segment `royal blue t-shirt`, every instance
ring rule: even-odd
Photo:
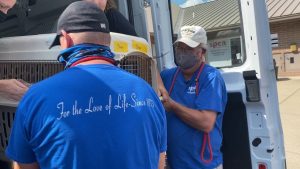
[[[173,100],[189,108],[200,110],[208,110],[217,112],[217,117],[215,125],[212,131],[209,133],[213,152],[213,159],[211,163],[206,163],[203,161],[205,160],[209,160],[210,156],[208,145],[206,146],[203,160],[200,158],[203,139],[203,132],[196,129],[188,125],[172,112],[167,112],[168,147],[167,153],[168,161],[171,169],[212,169],[217,167],[223,162],[222,158],[222,154],[220,151],[222,140],[222,121],[227,99],[227,94],[225,84],[219,71],[209,65],[205,65],[199,79],[199,87],[198,85],[199,93],[197,97],[196,92],[196,84],[195,80],[199,71],[196,71],[190,80],[185,80],[181,71],[179,72],[175,82],[174,87],[170,96]],[[161,74],[166,89],[169,90],[177,68],[171,68],[173,69],[164,70]]]
[[[166,121],[164,109],[159,99],[156,94],[146,82],[140,78],[123,70],[111,65],[101,65],[83,65],[70,68],[46,80],[40,82],[32,86],[26,94],[20,103],[17,111],[8,147],[6,153],[8,157],[20,163],[29,163],[38,162],[41,169],[136,169],[157,169],[159,158],[159,154],[166,151]]]

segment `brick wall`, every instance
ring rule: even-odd
[[[298,51],[300,51],[300,19],[295,20],[276,23],[270,23],[270,30],[272,34],[273,34],[277,33],[278,35],[279,46],[275,48],[272,49],[273,56],[276,60],[277,66],[279,66],[279,75],[285,76],[286,75],[300,75],[300,70],[299,53],[291,53],[290,48],[290,44],[292,43],[296,43],[297,45]],[[292,55],[290,54],[295,55],[295,62],[291,66],[287,57],[287,55]],[[299,67],[299,69],[296,68]]]

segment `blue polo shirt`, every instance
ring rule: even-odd
[[[148,84],[142,79],[119,68],[109,65],[80,65],[68,69],[32,86],[19,104],[8,146],[6,153],[9,158],[20,163],[29,163],[38,162],[41,169],[147,169],[157,169],[160,153],[166,151],[166,121],[164,108],[156,94]]]
[[[206,163],[200,158],[203,138],[204,133],[188,125],[184,122],[172,112],[167,112],[168,148],[167,152],[168,162],[171,168],[172,169],[213,169],[223,163],[222,156],[220,149],[222,142],[222,121],[227,99],[227,94],[225,84],[220,72],[216,69],[208,65],[205,65],[199,79],[199,87],[198,85],[199,93],[197,97],[196,92],[196,84],[195,80],[199,70],[195,72],[190,80],[185,80],[182,72],[179,72],[175,82],[173,90],[170,96],[173,100],[189,108],[200,110],[208,110],[217,112],[217,117],[215,125],[213,129],[209,134],[213,153],[213,159],[211,163]],[[161,74],[166,89],[169,90],[177,68],[171,68],[173,69],[164,70]],[[208,160],[211,156],[207,145],[204,152],[204,160]]]

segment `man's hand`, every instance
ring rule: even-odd
[[[163,104],[166,111],[169,112],[172,110],[172,105],[174,102],[169,95],[169,94],[164,85],[160,75],[158,74],[157,74],[158,90],[159,93],[158,93]]]
[[[158,88],[160,97],[161,96],[168,95],[168,92],[164,86],[162,82],[160,83],[158,83]]]
[[[174,102],[169,95],[164,86],[163,87],[163,88],[158,87],[159,90],[160,98],[163,104],[166,111],[168,112],[172,111],[172,105]]]
[[[157,74],[157,80],[158,86],[157,84],[158,88],[158,95],[160,98],[163,104],[164,104],[164,102],[168,103],[170,100],[171,99],[168,92],[165,87],[161,78],[160,74],[158,72]]]
[[[0,80],[0,93],[2,94],[7,98],[15,101],[19,101],[27,90],[28,90],[28,85],[30,85],[22,80],[10,79],[6,79],[8,80]]]
[[[161,77],[158,71],[157,74],[157,80],[156,78],[157,82],[158,90],[159,90],[158,93],[159,91],[159,96],[165,96],[163,95],[168,94],[168,92],[165,87]]]
[[[161,100],[168,100],[170,97],[167,90],[165,88],[163,84],[162,83],[158,83],[158,93],[159,91],[158,95],[159,95]]]
[[[169,112],[173,111],[175,102],[172,98],[169,97],[169,94],[168,97],[163,97],[162,102],[166,111]]]

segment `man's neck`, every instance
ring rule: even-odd
[[[194,67],[193,67],[189,69],[183,70],[182,68],[183,75],[185,79],[186,80],[190,80],[195,72],[198,70],[202,62],[197,63]]]
[[[104,60],[98,59],[94,59],[96,60],[91,60],[79,63],[78,65],[84,65],[99,64],[107,64],[111,65],[113,64],[109,62]]]

